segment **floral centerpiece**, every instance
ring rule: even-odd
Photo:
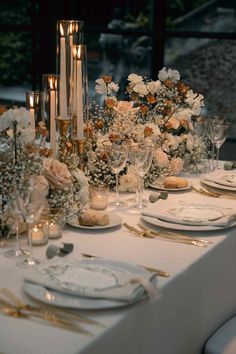
[[[30,118],[29,111],[22,107],[6,110],[0,117],[0,199],[1,203],[0,207],[1,213],[1,220],[7,220],[10,213],[10,203],[11,195],[25,177],[30,176],[34,176],[37,188],[46,193],[48,203],[45,207],[55,208],[63,211],[65,220],[77,215],[79,211],[88,201],[88,182],[82,171],[77,168],[79,160],[77,156],[72,155],[68,157],[68,165],[50,157],[50,148],[35,145],[35,130],[30,127]]]
[[[96,107],[91,109],[90,116],[86,129],[87,140],[85,157],[87,161],[85,171],[87,175],[93,183],[105,182],[111,187],[115,185],[114,175],[111,174],[103,147],[103,141],[113,141],[118,138],[130,141],[131,144],[143,140],[154,145],[154,155],[151,167],[145,178],[145,185],[152,183],[164,175],[177,175],[196,158],[196,145],[198,149],[198,156],[203,154],[205,150],[204,143],[199,138],[199,144],[193,130],[192,118],[199,115],[204,104],[202,95],[194,92],[187,85],[181,81],[179,71],[163,68],[158,74],[158,79],[154,81],[138,75],[132,74],[128,76],[128,84],[126,90],[127,100],[118,100],[119,86],[113,82],[111,76],[104,76],[96,81],[95,91],[104,98],[103,108]],[[120,180],[120,190],[125,191],[135,191],[137,186],[137,176],[132,165],[123,169],[123,174]]]

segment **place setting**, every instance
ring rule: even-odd
[[[153,225],[166,229],[180,230],[185,231],[209,231],[222,230],[236,226],[236,210],[233,208],[218,206],[214,204],[198,203],[176,202],[174,206],[159,202],[158,209],[151,205],[142,212],[141,220]]]
[[[51,263],[43,263],[26,275],[24,279],[23,288],[28,295],[46,304],[56,306],[68,308],[88,310],[117,308],[132,305],[140,301],[150,299],[150,301],[159,296],[159,292],[157,286],[157,272],[148,271],[144,267],[124,262],[94,258],[83,258],[76,261],[59,261]]]
[[[225,193],[230,192],[236,192],[236,174],[232,171],[228,171],[219,170],[215,171],[210,174],[205,175],[201,182],[205,185],[220,191],[224,191]]]

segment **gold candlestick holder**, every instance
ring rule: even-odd
[[[73,153],[77,155],[79,159],[78,164],[78,166],[82,171],[84,167],[84,155],[86,139],[74,139],[73,142]]]
[[[60,135],[58,143],[59,160],[62,162],[66,162],[68,159],[68,155],[71,155],[73,151],[73,145],[71,137],[71,120],[67,119],[62,119],[58,118],[57,120],[58,126],[59,135]]]

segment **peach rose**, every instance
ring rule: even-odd
[[[45,177],[48,181],[51,187],[60,188],[62,189],[72,183],[72,176],[67,167],[66,164],[62,163],[57,160],[50,158],[43,160],[43,173]]]
[[[114,107],[114,111],[115,110],[119,113],[127,113],[134,114],[140,109],[138,108],[133,108],[133,102],[125,101],[119,101],[116,107]]]
[[[183,164],[184,166],[183,160],[180,158],[173,158],[170,163],[171,170],[174,176],[175,175],[179,175],[183,169]]]
[[[180,124],[179,120],[177,118],[173,117],[171,117],[166,123],[165,125],[167,129],[175,129],[175,130],[179,128]]]
[[[154,162],[158,165],[162,166],[163,167],[168,166],[169,162],[168,155],[160,148],[159,148],[154,151],[154,157],[153,155]]]

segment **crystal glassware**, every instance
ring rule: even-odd
[[[41,262],[33,257],[32,238],[32,229],[34,224],[39,220],[41,213],[45,196],[41,191],[36,188],[33,177],[29,177],[31,178],[26,178],[21,182],[16,191],[16,200],[18,207],[21,212],[23,217],[27,224],[28,228],[28,235],[29,255],[27,259],[17,261],[17,266],[21,268],[29,268],[36,265]]]
[[[16,244],[15,248],[7,250],[3,255],[9,258],[15,258],[24,257],[29,255],[28,251],[21,248],[19,237],[20,221],[22,218],[22,213],[18,206],[18,204],[16,199],[16,195],[14,192],[11,196],[10,203],[11,209],[11,213],[14,219],[14,221],[15,227],[14,225],[16,240]]]
[[[217,118],[216,119],[212,118],[214,119],[209,120],[207,124],[207,134],[212,144],[213,148],[216,148],[216,163],[215,168],[218,169],[219,154],[220,148],[225,141],[227,137],[229,126],[230,125],[221,119]],[[214,158],[214,154],[213,153],[212,160],[212,169],[214,169],[213,158]]]
[[[124,167],[125,167],[127,160],[129,148],[129,142],[120,140],[116,140],[112,142],[106,140],[103,144],[111,171],[115,174],[116,178],[116,200],[113,202],[109,204],[109,205],[117,207],[123,207],[128,205],[124,202],[120,200],[119,191],[119,174]]]
[[[143,203],[142,195],[143,193],[143,179],[145,175],[148,171],[151,165],[153,156],[153,146],[145,144],[145,142],[140,142],[142,143],[138,143],[135,147],[133,151],[133,160],[134,166],[139,178],[138,181],[137,199],[137,203],[134,205],[129,208],[131,208],[137,210],[141,210],[147,205]]]

